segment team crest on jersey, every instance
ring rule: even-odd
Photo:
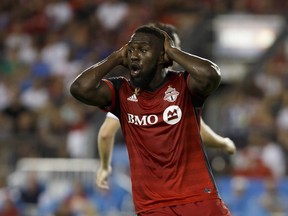
[[[167,90],[165,92],[164,100],[169,101],[167,102],[172,102],[176,101],[177,97],[178,97],[179,93],[176,89],[171,87],[172,86],[168,86]]]
[[[127,98],[127,100],[135,102],[139,102],[138,101],[137,95],[138,97],[140,90],[140,88],[136,88],[135,87],[134,92],[131,96]]]
[[[182,116],[182,112],[179,106],[174,105],[172,106],[167,107],[163,113],[163,120],[168,124],[172,125],[176,124],[181,120]]]

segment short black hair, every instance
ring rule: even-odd
[[[160,40],[164,42],[165,38],[163,34],[160,29],[151,25],[145,25],[138,27],[135,31],[135,33],[146,33],[154,35],[160,39]]]
[[[161,30],[165,31],[168,35],[173,41],[175,44],[176,40],[175,35],[179,35],[178,34],[176,27],[174,25],[165,23],[158,22],[156,23],[150,23],[149,25],[153,26],[160,29]]]

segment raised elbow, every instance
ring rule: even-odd
[[[82,83],[76,80],[71,84],[70,89],[70,91],[71,95],[80,101],[87,104],[90,104],[90,100],[89,95],[90,90],[89,86]]]
[[[213,79],[215,79],[217,82],[217,79],[219,83],[221,79],[221,74],[220,69],[216,64],[212,64],[211,67],[210,71],[211,70],[210,76],[211,75]]]
[[[76,98],[78,98],[81,92],[80,89],[81,89],[80,84],[76,81],[75,81],[71,84],[70,89],[70,94]]]
[[[221,75],[220,70],[218,66],[214,64],[212,64],[207,67],[201,73],[204,75],[201,80],[200,78],[197,83],[198,87],[197,91],[201,92],[204,95],[208,95],[218,87],[220,83],[221,79]]]
[[[208,78],[209,81],[210,79],[210,84],[212,89],[213,89],[217,88],[220,83],[221,79],[221,75],[220,68],[215,64],[211,64],[210,69],[208,74],[207,72]]]

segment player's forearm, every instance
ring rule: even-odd
[[[99,139],[98,142],[98,149],[100,160],[100,166],[104,169],[108,169],[111,164],[112,152],[114,144],[114,138],[109,138],[111,139]]]
[[[220,82],[221,78],[220,70],[218,66],[214,63],[204,58],[188,53],[176,48],[170,48],[168,52],[169,57],[183,67],[186,71],[190,73],[190,77],[194,80],[193,83],[194,87],[196,84],[198,89],[204,92],[202,93],[208,94],[212,91],[217,88]]]
[[[205,146],[213,148],[224,148],[225,146],[225,141],[224,137],[222,137],[214,132],[210,127],[204,123],[202,119],[201,123],[201,127],[200,131],[203,142]]]
[[[218,66],[214,63],[209,60],[186,52],[174,47],[169,50],[169,57],[173,60],[177,62],[179,64],[192,75],[198,77],[204,78],[213,76],[216,80],[220,75],[220,70]]]
[[[88,94],[99,85],[100,80],[114,68],[120,64],[121,60],[119,57],[118,51],[113,53],[105,59],[93,65],[85,70],[79,75],[76,78],[73,82],[70,88],[71,93],[75,96],[75,95],[79,97],[79,96]]]
[[[236,151],[237,150],[235,145],[233,141],[227,137],[223,137],[215,133],[209,126],[205,124],[205,123],[201,118],[201,130],[200,128],[201,135],[203,142],[206,147],[215,148],[219,149],[229,154],[234,154]]]

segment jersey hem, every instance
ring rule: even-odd
[[[200,202],[203,201],[217,199],[221,199],[218,193],[210,197],[204,198],[194,199],[194,198],[190,200],[174,202],[168,202],[157,204],[156,204],[152,207],[146,209],[140,210],[142,209],[138,210],[136,208],[136,214],[143,213],[147,211],[150,211],[154,209],[158,209],[159,208],[172,206],[185,204],[190,203]]]

